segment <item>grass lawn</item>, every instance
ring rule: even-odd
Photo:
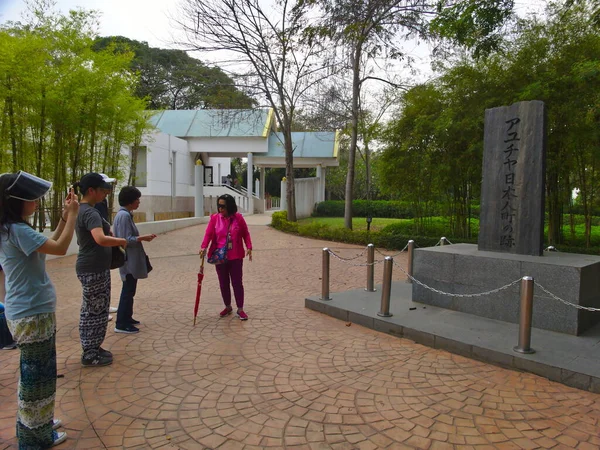
[[[331,227],[342,228],[344,227],[344,218],[338,217],[330,218],[332,217],[313,217],[299,220],[299,224],[312,224],[327,225]],[[378,231],[390,224],[404,222],[412,222],[412,219],[379,218],[373,218],[371,225],[371,231]],[[366,218],[362,217],[355,217],[352,219],[353,229],[356,230],[366,230],[367,228]]]

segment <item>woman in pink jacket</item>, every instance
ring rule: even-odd
[[[233,197],[229,193],[219,197],[217,201],[218,213],[211,216],[200,250],[200,257],[204,258],[209,242],[210,246],[208,253],[208,262],[215,264],[225,309],[219,313],[222,318],[232,313],[230,281],[234,292],[237,308],[237,316],[242,320],[248,320],[248,316],[244,310],[243,259],[247,255],[252,262],[252,244],[247,224],[241,214],[237,212],[237,206]],[[225,253],[226,261],[222,262],[219,256]],[[247,249],[244,252],[244,243]]]

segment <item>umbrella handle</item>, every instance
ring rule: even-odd
[[[200,271],[203,272],[204,268],[205,261],[204,254],[201,258],[201,260]]]

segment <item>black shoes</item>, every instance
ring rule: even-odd
[[[132,318],[130,321],[130,324],[133,325],[139,325],[140,323],[141,322]]]
[[[99,356],[107,357],[108,358],[112,358],[113,356],[111,352],[100,347],[99,350]]]
[[[95,367],[106,366],[112,364],[113,360],[112,355],[111,357],[103,356],[100,354],[94,358],[90,358],[92,359],[82,357],[81,361],[82,367]]]
[[[129,325],[129,326],[121,328],[117,327],[115,328],[115,332],[118,333],[131,334],[135,334],[139,332],[139,329],[133,325]]]

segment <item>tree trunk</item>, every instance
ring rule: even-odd
[[[16,127],[14,115],[14,101],[11,93],[6,100],[8,107],[11,146],[12,150],[12,171],[17,172],[19,166],[18,161],[18,152],[16,138]],[[9,91],[11,91],[10,80],[9,76],[9,82],[7,87]]]
[[[351,138],[348,156],[348,167],[345,191],[345,201],[344,226],[348,229],[352,229],[352,214],[353,186],[355,175],[355,162],[357,147],[358,133],[359,111],[360,83],[360,69],[361,49],[362,43],[358,42],[355,47],[352,57],[353,82],[352,87],[353,91],[351,113],[352,118],[351,123]]]
[[[293,145],[291,131],[291,127],[286,127],[283,132],[284,136],[285,159],[286,167],[286,181],[287,179],[286,187],[287,215],[287,220],[293,222],[297,221],[295,198],[295,184],[293,162]]]
[[[561,227],[562,223],[561,217],[562,212],[559,189],[559,181],[558,183],[559,176],[556,170],[550,170],[547,176],[548,211],[549,220],[548,221],[548,238],[549,244],[556,245],[561,243],[562,239]]]
[[[41,110],[40,114],[41,118],[40,125],[40,131],[37,151],[36,172],[36,176],[42,178],[42,167],[44,142],[45,128],[45,122],[46,118],[45,113],[45,104],[46,96],[45,89],[42,88],[42,95]],[[43,226],[46,220],[44,207],[46,203],[43,198],[39,209],[40,231],[43,231]]]

